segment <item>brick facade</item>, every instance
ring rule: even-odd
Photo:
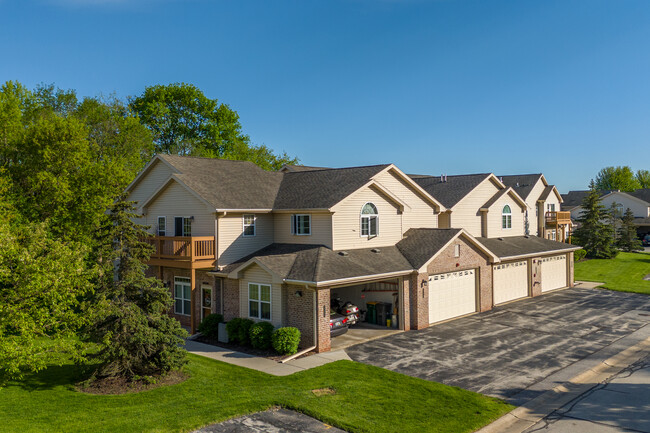
[[[403,307],[402,315],[403,315],[400,322],[398,326],[402,327],[403,330],[406,331],[410,330],[410,277],[402,277],[399,283],[402,287],[401,294],[402,298],[400,302]]]
[[[223,281],[223,297],[224,301],[223,310],[224,320],[227,321],[240,316],[240,296],[239,279],[233,279],[225,278]]]
[[[330,288],[317,289],[317,324],[318,328],[317,337],[317,353],[329,351],[331,347],[330,328]]]
[[[283,285],[283,288],[285,305],[283,309],[285,318],[283,318],[284,326],[296,327],[301,333],[301,337],[300,348],[303,349],[315,345],[314,332],[314,302],[316,294],[315,290],[306,288],[305,286],[289,285]],[[297,292],[302,293],[300,297],[296,296]]]

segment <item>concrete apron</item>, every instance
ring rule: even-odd
[[[650,351],[650,325],[646,325],[624,338],[580,361],[550,376],[544,382],[559,382],[553,377],[566,375],[566,370],[575,373],[581,369],[583,370],[568,380],[520,406],[488,425],[477,431],[477,433],[521,433],[552,413],[596,386],[625,369],[630,365],[646,356]],[[613,356],[603,360],[603,350],[614,347],[620,349],[626,340],[628,344],[636,340],[637,343],[622,350]]]

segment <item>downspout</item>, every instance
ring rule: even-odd
[[[314,316],[313,333],[314,343],[318,342],[317,341],[317,325],[318,321],[317,316],[318,316],[317,295],[317,289],[315,289],[313,294],[314,312]],[[296,353],[296,354],[290,356],[280,360],[279,363],[285,363],[313,350],[318,346],[315,343],[314,345]]]

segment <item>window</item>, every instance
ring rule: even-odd
[[[295,214],[291,216],[291,234],[298,235],[311,235],[311,226],[310,215],[306,214]]]
[[[556,233],[554,229],[552,232],[551,230],[551,240],[556,240]]]
[[[505,205],[502,212],[502,229],[510,229],[512,226],[512,214],[511,209],[509,205]]]
[[[454,247],[454,257],[460,257],[460,245],[458,244],[457,243]]]
[[[547,211],[552,212],[556,211],[555,210],[555,205],[554,203],[552,204],[547,204]]]
[[[174,226],[175,236],[191,236],[191,226],[193,217],[174,217]]]
[[[249,283],[248,287],[249,289],[249,317],[267,320],[271,320],[271,286],[265,284]]]
[[[165,216],[162,216],[158,217],[157,231],[157,235],[160,236],[166,236],[166,218]]]
[[[367,203],[362,207],[361,214],[361,236],[374,237],[378,236],[378,212],[376,206],[372,203]]]
[[[251,214],[247,215],[243,215],[243,235],[246,237],[255,236],[256,234],[256,229],[255,222],[256,224],[256,219],[255,215]]]
[[[191,282],[190,278],[182,277],[174,277],[174,311],[176,314],[187,315],[191,315]]]

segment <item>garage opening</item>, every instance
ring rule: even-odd
[[[472,313],[477,311],[477,271],[473,269],[468,270],[438,274],[430,276],[428,281],[429,293],[429,323],[435,323],[457,317]]]
[[[504,263],[493,266],[493,301],[495,305],[526,297],[529,295],[528,284],[528,266],[527,261],[517,261],[519,262]]]
[[[567,264],[565,255],[559,255],[555,256],[547,257],[541,259],[541,292],[546,292],[552,290],[563,288],[567,286]]]

